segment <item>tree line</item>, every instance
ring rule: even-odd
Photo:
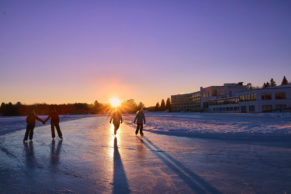
[[[255,87],[251,85],[253,84],[249,83],[246,85],[247,89],[251,90],[256,89],[263,89],[261,88],[265,89],[263,88],[273,87],[277,86],[277,84],[273,78],[271,78],[270,81],[264,82],[265,83],[261,86],[263,87]],[[285,85],[290,84],[287,79],[285,75],[282,80],[280,85]]]
[[[171,103],[170,98],[167,98],[166,103],[164,99],[161,100],[161,103],[157,102],[155,106],[153,106],[146,108],[146,110],[154,112],[159,111],[167,111],[171,112],[172,111],[171,107]]]
[[[0,108],[0,115],[3,116],[19,116],[26,115],[30,112],[34,110],[36,114],[42,115],[46,115],[48,114],[51,107],[55,107],[59,114],[107,114],[111,113],[113,109],[112,108],[110,104],[99,103],[97,100],[95,102],[91,104],[85,103],[57,104],[37,104],[29,105],[23,104],[20,102],[14,103],[16,104],[10,103],[12,102],[6,103],[2,102]],[[138,104],[132,99],[125,101],[121,104],[120,108],[123,113],[133,113],[137,112],[140,108],[144,107],[144,104],[141,102]]]
[[[277,85],[273,78],[272,79],[271,77],[270,82],[267,82],[263,84],[262,88],[265,88],[277,86]],[[287,85],[288,83],[288,81],[286,77],[284,76],[282,80],[281,85]]]

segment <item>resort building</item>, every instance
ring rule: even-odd
[[[239,100],[240,112],[265,112],[284,111],[291,110],[291,84],[287,84],[289,85],[285,85],[265,88],[264,89],[250,90],[239,94]]]
[[[222,86],[212,86],[205,88],[201,87],[200,91],[192,93],[171,96],[172,104],[172,111],[195,111],[218,112],[262,112],[285,111],[291,111],[291,84],[283,85],[281,86],[269,87],[262,89],[248,89],[241,82],[237,84],[225,84]]]
[[[220,99],[210,100],[207,102],[209,106],[208,105],[207,111],[214,112],[265,112],[284,111],[291,110],[291,84],[286,85],[270,87],[262,89],[248,90],[241,92],[236,93],[234,97],[222,98]]]
[[[201,108],[205,111],[212,111],[212,109],[208,106],[212,105],[217,104],[221,105],[222,103],[230,104],[230,102],[236,101],[236,99],[237,93],[242,92],[247,90],[246,86],[243,85],[243,81],[238,83],[226,83],[222,86],[212,86],[204,88],[202,87],[200,88],[201,98]]]
[[[222,86],[212,86],[204,88],[202,87],[201,86],[200,91],[192,93],[173,95],[171,97],[172,112],[173,111],[177,112],[182,111],[212,111],[212,109],[209,109],[209,102],[213,103],[217,100],[222,100],[226,98],[232,98],[236,94],[239,92],[246,91],[246,86],[243,85],[243,81],[238,83],[226,83]]]
[[[201,103],[201,99],[200,92],[193,92],[195,93],[191,93],[174,95],[171,96],[171,103],[172,111],[176,112],[185,111],[201,111],[201,106],[200,108]]]
[[[239,112],[240,110],[239,102],[239,98],[237,97],[230,97],[228,98],[223,98],[215,100],[212,100],[208,102],[209,105],[207,110],[211,112]]]

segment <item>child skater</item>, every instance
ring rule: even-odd
[[[36,120],[37,120],[43,123],[44,124],[45,122],[36,115],[34,111],[32,111],[27,115],[26,122],[27,123],[25,135],[23,141],[24,142],[26,142],[28,138],[28,135],[30,140],[31,142],[33,138],[33,136],[35,125]]]
[[[117,109],[116,109],[111,116],[110,121],[111,124],[113,120],[114,128],[114,134],[115,136],[117,131],[119,128],[121,122],[122,124],[122,116],[121,112]]]
[[[140,135],[144,136],[143,135],[143,124],[147,123],[146,122],[144,112],[142,107],[140,111],[139,110],[134,120],[134,123],[137,123],[137,127],[135,133],[137,136],[139,129],[140,131]]]

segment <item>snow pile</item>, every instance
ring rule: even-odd
[[[219,138],[220,139],[251,139],[258,140],[256,139],[267,140],[291,140],[291,114],[289,113],[252,114],[244,114],[234,113],[230,114],[216,113],[146,113],[147,123],[144,130],[161,134],[181,136],[194,137]],[[130,125],[134,126],[132,122],[134,118],[134,115],[129,115],[125,117],[125,122]]]

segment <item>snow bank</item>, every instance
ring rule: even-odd
[[[277,140],[281,141],[286,140],[291,140],[291,114],[289,113],[246,114],[234,113],[181,113],[146,113],[147,123],[145,126],[145,130],[150,132],[169,135],[193,137],[215,138],[224,139],[235,139],[258,140]],[[134,126],[132,122],[134,118],[134,115],[129,115],[125,117],[125,122],[130,125]]]

